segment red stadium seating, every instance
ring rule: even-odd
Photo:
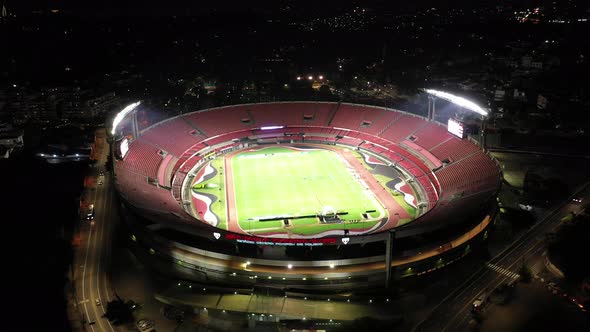
[[[159,124],[149,129],[141,136],[143,141],[146,141],[176,156],[180,156],[183,152],[198,142],[202,141],[203,137],[195,133],[195,128],[191,127],[181,118],[176,118]]]
[[[494,162],[482,152],[478,154],[474,154],[469,157],[438,170],[436,174],[440,182],[443,189],[441,196],[447,198],[457,194],[471,194],[486,190],[495,186],[498,182],[500,174],[498,169]]]
[[[244,106],[233,106],[218,108],[210,110],[206,110],[188,114],[185,117],[191,126],[197,128],[207,136],[209,137],[225,133],[243,129],[252,128],[256,123],[249,113],[248,108],[245,104]]]
[[[122,168],[127,168],[135,172],[152,178],[156,178],[159,164],[162,162],[163,158],[159,153],[160,149],[142,141],[141,138],[133,141],[130,145],[129,150],[123,161],[118,161],[117,163]]]
[[[467,140],[462,140],[455,137],[451,137],[450,139],[436,146],[429,150],[430,152],[442,161],[446,159],[450,159],[450,161],[455,161],[460,159],[466,157],[471,154],[480,151],[479,147],[472,143]]]
[[[403,115],[397,120],[393,121],[385,131],[381,135],[383,138],[396,143],[406,138],[415,131],[424,125],[424,119],[416,116],[407,115]]]
[[[146,177],[136,173],[122,169],[117,168],[116,184],[121,192],[124,193],[123,198],[136,207],[148,210],[168,213],[173,212],[183,215],[186,214],[182,209],[177,201],[173,197],[170,191],[153,185],[148,182]]]
[[[114,162],[118,185],[126,200],[136,206],[160,213],[172,212],[187,217],[181,206],[181,185],[188,172],[203,159],[203,155],[226,148],[235,144],[232,140],[253,137],[274,142],[278,140],[315,141],[344,144],[369,150],[390,160],[406,170],[424,190],[426,196],[422,200],[435,209],[420,218],[428,222],[437,218],[453,208],[464,207],[465,202],[483,202],[499,187],[500,177],[498,165],[476,145],[468,140],[462,140],[448,134],[445,127],[428,122],[424,118],[397,111],[377,107],[336,103],[290,102],[230,106],[191,113],[158,124],[147,129],[140,138],[132,141],[128,154],[123,160]],[[450,162],[433,173],[432,160],[429,168],[420,152],[423,148],[442,161]],[[157,171],[165,155],[161,149],[179,158],[167,157],[170,164]],[[261,131],[260,126],[286,126],[281,129],[270,131]],[[414,140],[402,143],[412,135]],[[156,179],[156,184],[152,181],[148,182],[148,178]],[[157,182],[170,190],[159,187]]]
[[[415,138],[414,143],[428,150],[435,146],[448,140],[453,136],[448,132],[446,127],[441,126],[434,123],[430,123],[425,126],[417,130],[413,135]]]
[[[399,118],[402,114],[389,111],[382,108],[362,106],[349,104],[341,104],[339,109],[331,124],[334,127],[347,128],[369,133],[377,136],[389,123]]]

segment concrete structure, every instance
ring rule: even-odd
[[[136,108],[115,127],[113,140],[115,184],[124,203],[124,212],[131,245],[138,257],[162,272],[178,278],[230,287],[267,287],[313,291],[319,289],[349,289],[389,284],[389,280],[429,272],[452,262],[470,252],[469,242],[481,240],[490,222],[489,211],[500,182],[500,172],[495,162],[475,144],[468,140],[455,137],[447,132],[445,126],[421,117],[400,111],[378,107],[340,103],[292,102],[227,106],[186,114],[139,129]],[[237,241],[243,234],[213,227],[187,209],[187,184],[209,157],[253,145],[304,142],[311,144],[340,145],[357,149],[396,166],[419,195],[420,214],[416,220],[396,230],[395,238],[391,239],[388,232],[377,232],[358,235],[324,235],[320,238],[297,239],[310,246],[289,247],[288,255],[284,245],[291,240],[253,237],[250,245]],[[275,125],[279,129],[262,131],[261,127]],[[122,144],[129,148],[127,153],[119,153]],[[393,269],[386,269],[386,260]]]

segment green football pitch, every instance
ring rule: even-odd
[[[364,189],[359,180],[355,178],[355,172],[349,168],[336,152],[322,149],[306,149],[302,150],[283,147],[268,147],[257,150],[241,152],[231,158],[237,216],[240,227],[247,232],[260,234],[282,232],[286,231],[282,220],[258,221],[259,218],[268,218],[282,216],[287,219],[291,216],[317,215],[326,207],[330,207],[338,212],[347,212],[340,216],[344,223],[329,224],[319,222],[318,218],[313,217],[298,219],[290,219],[289,232],[310,236],[328,230],[362,228],[370,228],[382,218],[387,216],[385,211],[370,191]],[[361,214],[371,210],[375,211],[368,213],[370,221],[361,221]]]

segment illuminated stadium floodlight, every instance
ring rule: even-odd
[[[462,97],[457,96],[449,93],[432,89],[424,89],[425,92],[434,96],[448,101],[459,106],[477,113],[484,116],[487,116],[488,112],[473,102]]]
[[[264,126],[259,129],[261,130],[269,130],[280,129],[284,128],[284,126]]]
[[[127,106],[117,114],[113,120],[112,128],[111,130],[111,134],[114,135],[117,127],[123,119],[141,103],[142,102],[138,101]]]

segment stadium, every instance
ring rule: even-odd
[[[235,105],[206,109],[165,119],[151,119],[146,106],[138,102],[128,106],[115,117],[111,130],[114,175],[130,245],[137,257],[157,271],[174,279],[211,284],[226,289],[264,287],[305,293],[314,290],[346,290],[389,285],[392,280],[430,273],[468,254],[474,244],[485,240],[495,209],[495,197],[501,182],[500,169],[494,160],[463,132],[463,123],[451,117],[444,125],[426,117],[390,108],[335,102],[281,102]]]

